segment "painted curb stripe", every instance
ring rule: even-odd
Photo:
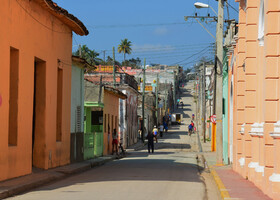
[[[210,167],[210,170],[213,177],[217,185],[221,195],[222,199],[232,199],[229,194],[228,191],[225,187],[222,181],[218,175],[216,171],[213,167]]]

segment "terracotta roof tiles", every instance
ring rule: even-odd
[[[51,0],[36,0],[36,1],[49,11],[52,14],[58,18],[67,25],[77,34],[81,35],[81,36],[90,34],[89,33],[89,32],[85,26],[78,18],[71,14],[66,10],[62,8],[55,3]]]

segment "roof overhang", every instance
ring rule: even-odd
[[[83,68],[94,67],[92,66],[84,59],[77,56],[72,55],[72,63],[76,63]]]
[[[84,105],[86,107],[95,107],[104,108],[104,104],[103,103],[95,102],[85,102]]]
[[[82,36],[84,35],[88,35],[89,33],[86,27],[85,26],[78,18],[71,14],[66,10],[60,7],[55,3],[51,0],[34,0],[37,2],[44,8],[50,12],[53,15],[59,19],[65,24],[69,27],[70,27],[72,31],[73,31],[77,34]]]
[[[118,90],[117,89],[106,86],[104,88],[105,91],[113,95],[118,97],[119,98],[125,100],[123,99],[127,99],[127,96],[125,94]]]

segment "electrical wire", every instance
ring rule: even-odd
[[[72,31],[70,32],[57,31],[49,27],[38,20],[30,13],[29,14],[28,10],[23,7],[18,1],[19,0],[16,0],[17,3],[28,15],[38,23],[47,29],[54,32],[59,33],[67,34],[72,33]]]
[[[150,52],[144,53],[132,53],[131,55],[135,56],[136,57],[140,57],[149,56],[147,57],[156,56],[160,56],[160,57],[176,55],[177,56],[183,56],[187,54],[188,56],[188,54],[192,54],[193,52],[197,50],[201,50],[203,48],[198,48],[200,49],[191,49],[183,50],[183,51],[181,50],[177,51],[179,50],[167,52],[162,51],[164,52],[152,52],[148,53]],[[209,48],[211,48],[210,46]]]
[[[230,4],[229,5],[228,1],[226,1],[226,4],[230,7],[235,11],[238,13],[240,12]]]
[[[226,5],[228,17],[228,20],[230,20],[229,5],[228,2]],[[227,1],[226,0],[226,2],[227,2]]]
[[[75,38],[74,34],[73,33],[73,38],[77,46],[79,46],[79,45],[76,39]]]
[[[193,54],[185,59],[182,60],[171,65],[175,65],[187,60],[196,55],[200,54],[206,50],[208,50],[206,49],[210,47],[209,46],[204,49],[198,52]]]
[[[199,60],[197,60],[202,58],[200,57],[198,58],[197,58],[189,62],[181,64],[179,64],[183,66],[186,65],[193,63],[199,62]],[[207,62],[212,61],[214,61],[214,58],[205,57],[207,61]]]
[[[202,46],[214,44],[215,43],[199,43],[197,44],[190,44],[174,45],[170,45],[154,47],[147,47],[137,48],[132,49],[132,52],[143,51],[151,51],[155,50],[156,51],[169,50],[173,48],[173,49],[176,48],[182,48],[191,47],[193,48],[195,46],[199,47]],[[112,50],[110,49],[106,49],[108,50],[104,50],[107,51],[112,52]],[[96,50],[99,51],[105,51],[103,50]],[[133,46],[131,47],[133,48]]]
[[[96,29],[100,29],[104,28],[102,29],[111,28],[130,28],[139,27],[156,26],[165,26],[174,25],[178,25],[191,24],[187,22],[173,22],[171,23],[163,23],[147,24],[136,24],[120,25],[122,24],[116,25],[87,25],[89,24],[85,25],[90,28]]]

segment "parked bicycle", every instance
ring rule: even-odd
[[[123,148],[122,143],[119,143],[119,155],[124,156],[122,157],[126,156],[126,150]]]

